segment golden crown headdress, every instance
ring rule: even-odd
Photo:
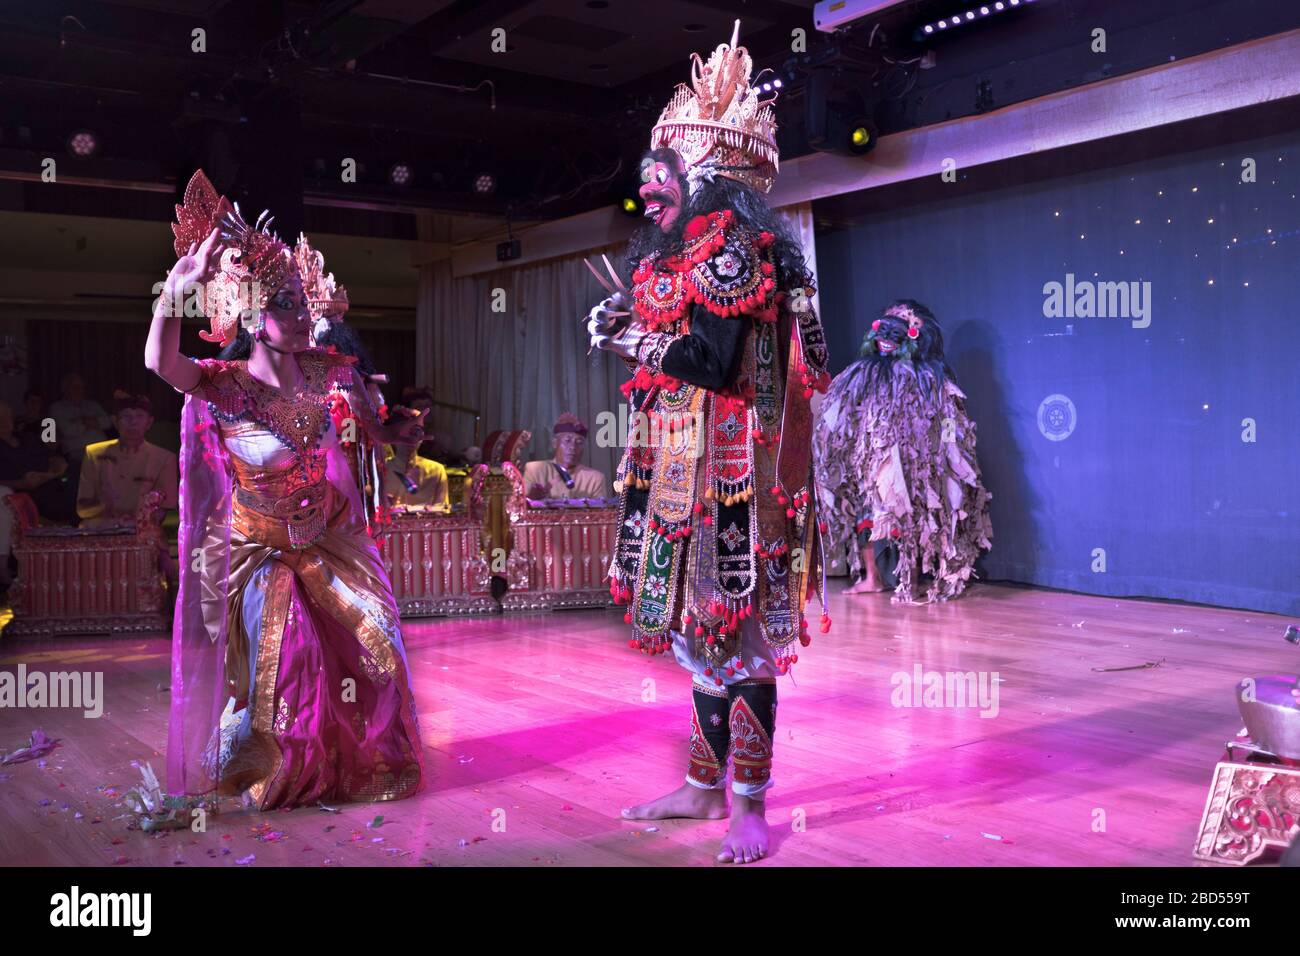
[[[175,207],[177,220],[172,226],[176,256],[184,257],[192,246],[202,242],[214,228],[218,229],[222,249],[215,272],[202,291],[203,314],[209,319],[211,331],[198,333],[203,340],[227,344],[234,340],[240,324],[251,329],[269,300],[283,285],[295,266],[290,248],[269,229],[273,220],[264,210],[252,227],[244,220],[238,206],[219,194],[201,170],[197,170],[187,185],[182,204]]]
[[[740,21],[736,20],[731,43],[719,45],[705,63],[698,54],[692,54],[691,85],[679,84],[652,131],[651,148],[671,147],[681,156],[688,175],[693,179],[715,175],[728,176],[766,193],[771,187],[778,169],[777,127],[772,106],[776,96],[760,101],[758,90],[750,86],[752,61],[746,48],[738,46]]]
[[[350,305],[345,287],[337,283],[333,274],[324,272],[324,255],[311,246],[305,234],[301,232],[293,254],[303,284],[304,294],[314,322],[326,317],[333,322],[340,321]]]

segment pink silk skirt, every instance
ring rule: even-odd
[[[331,801],[400,799],[416,793],[422,780],[422,752],[405,651],[391,586],[376,546],[345,500],[334,494],[325,535],[305,549],[292,550],[273,520],[235,507],[230,530],[229,621],[226,674],[231,696],[222,721],[215,759],[223,793],[245,792],[261,810]]]

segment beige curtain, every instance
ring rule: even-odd
[[[790,224],[796,238],[800,243],[807,266],[814,278],[814,286],[820,285],[815,281],[818,274],[813,214],[810,202],[804,202],[783,208],[778,210]],[[813,298],[814,308],[820,310],[819,294]]]
[[[530,458],[550,457],[552,423],[564,411],[579,415],[589,426],[586,462],[611,477],[622,450],[606,437],[618,434],[618,428],[600,428],[605,421],[618,422],[623,395],[617,390],[628,374],[621,360],[602,351],[587,356],[586,313],[608,293],[597,284],[578,255],[465,278],[453,278],[448,260],[421,269],[417,315],[417,376],[431,387],[439,400],[478,409],[482,419],[476,440],[472,416],[439,407],[429,416],[440,445],[456,450],[483,440],[492,430],[525,428],[533,433]]]

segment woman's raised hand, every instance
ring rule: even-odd
[[[215,227],[200,244],[192,244],[188,252],[178,260],[169,272],[164,284],[164,294],[170,300],[174,300],[178,294],[182,296],[191,288],[203,285],[211,276],[215,270],[219,231]]]
[[[185,296],[197,293],[201,305],[204,287],[215,271],[219,232],[215,227],[201,243],[191,245],[187,253],[179,258],[166,277],[159,298],[155,301],[144,353],[145,366],[181,392],[188,392],[195,388],[201,379],[199,367],[180,351],[180,319],[186,310]]]

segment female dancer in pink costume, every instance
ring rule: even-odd
[[[154,311],[144,357],[149,368],[186,395],[182,424],[180,553],[182,572],[173,634],[172,701],[168,748],[168,788],[172,794],[205,797],[243,792],[260,809],[310,804],[320,800],[382,800],[408,797],[420,787],[422,762],[420,739],[396,605],[377,548],[367,533],[359,495],[331,415],[331,391],[349,390],[357,421],[343,423],[379,442],[419,443],[423,431],[420,417],[382,423],[348,357],[311,347],[312,311],[322,290],[308,287],[290,249],[259,222],[251,228],[199,171],[190,182],[175,226],[177,259]],[[193,360],[179,352],[180,303],[187,297],[201,307],[213,329],[203,339],[231,343],[242,324],[253,339],[246,361]]]

